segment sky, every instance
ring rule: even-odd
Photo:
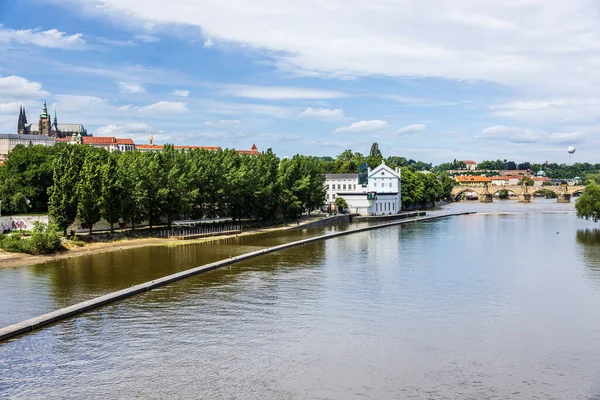
[[[0,0],[0,133],[16,133],[19,105],[25,105],[29,122],[37,122],[45,99],[52,114],[56,110],[59,123],[82,123],[93,136],[129,137],[139,144],[147,143],[151,131],[155,142],[248,149],[255,143],[261,151],[270,148],[280,157],[300,154],[335,157],[346,149],[368,154],[372,142],[378,142],[384,156],[395,155],[437,164],[455,159],[506,159],[521,162],[600,162],[600,94],[600,3],[593,0],[369,0],[217,0]],[[569,157],[566,147],[575,145],[577,152]]]

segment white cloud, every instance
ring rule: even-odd
[[[43,31],[38,28],[34,29],[18,30],[3,27],[3,25],[0,25],[0,42],[9,43],[16,43],[30,45],[35,45],[48,48],[71,49],[82,49],[86,47],[86,43],[80,32],[72,35],[68,35],[63,32],[53,29]]]
[[[118,84],[121,92],[124,93],[145,93],[145,89],[142,85],[135,83],[119,81]]]
[[[554,132],[549,137],[549,141],[553,143],[560,144],[573,144],[581,142],[584,136],[583,132]]]
[[[174,91],[170,92],[170,95],[174,96],[187,97],[189,96],[190,92],[191,91],[186,90],[182,90],[176,89],[178,90],[172,90]]]
[[[150,126],[144,123],[127,123],[129,124],[119,125],[119,126],[111,124],[98,127],[95,134],[102,136],[117,136],[121,137],[134,134],[143,134],[141,133],[149,134],[150,130],[151,130]]]
[[[401,135],[406,135],[421,131],[425,129],[426,129],[426,125],[422,124],[411,124],[399,129],[397,133]]]
[[[210,48],[214,46],[214,43],[212,39],[208,38],[208,39],[204,41],[203,46],[206,48]]]
[[[345,97],[347,95],[341,92],[307,88],[285,87],[272,87],[264,86],[242,85],[230,85],[223,89],[222,93],[235,96],[265,100],[310,99],[331,99]]]
[[[187,104],[182,102],[160,101],[159,102],[138,108],[141,113],[153,114],[156,113],[183,113],[188,111]]]
[[[506,141],[514,143],[531,143],[538,142],[543,136],[539,132],[535,132],[529,129],[517,127],[512,127],[500,125],[490,127],[486,128],[479,134],[475,136],[478,138],[492,140]]]
[[[600,75],[596,60],[600,51],[600,27],[597,23],[597,4],[588,0],[559,0],[512,2],[457,0],[450,2],[442,0],[403,1],[377,0],[367,3],[360,0],[332,0],[325,2],[274,2],[270,0],[242,1],[178,0],[170,3],[166,11],[161,0],[99,0],[103,15],[123,16],[156,25],[171,26],[181,25],[198,27],[210,41],[219,40],[240,44],[249,49],[267,50],[278,66],[301,73],[340,77],[374,75],[421,77],[437,77],[456,80],[477,80],[509,85],[574,91],[582,87],[598,87]],[[552,24],[547,21],[561,21]]]
[[[204,125],[214,127],[223,128],[227,128],[239,125],[241,124],[241,120],[221,120],[217,121],[208,121],[204,122]]]
[[[22,77],[11,75],[13,76],[0,77],[0,99],[5,98],[19,99],[26,98],[37,98],[49,96],[49,93],[43,90],[41,83],[30,81]]]
[[[339,119],[344,117],[343,109],[335,109],[315,108],[309,107],[298,115],[301,117],[315,118],[322,119]]]
[[[207,113],[212,114],[234,116],[234,118],[242,114],[247,114],[253,116],[266,116],[272,118],[281,118],[279,119],[294,118],[298,116],[298,109],[294,107],[287,107],[259,104],[226,102],[225,102],[210,100],[203,103],[203,108]]]
[[[110,107],[106,100],[95,96],[73,95],[58,95],[58,101],[50,106],[51,109],[57,109],[61,112],[80,112],[91,111],[100,113],[105,111]]]
[[[364,133],[377,131],[382,130],[387,128],[388,126],[387,122],[382,120],[370,120],[364,121],[365,120],[353,123],[349,126],[341,127],[336,129],[333,133]]]
[[[148,43],[155,43],[160,41],[160,37],[159,39],[158,37],[146,34],[137,34],[133,37],[136,39],[143,42]]]

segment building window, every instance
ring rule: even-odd
[[[356,184],[354,184],[353,187],[354,190],[356,190]]]
[[[377,183],[375,181],[374,186],[375,187],[377,187]]]
[[[326,185],[326,190],[329,190],[329,185]]]
[[[346,184],[343,184],[343,190],[346,190]]]
[[[338,184],[337,187],[338,190],[341,190],[341,184]]]
[[[395,203],[392,203],[392,211],[395,211]]]
[[[326,197],[327,200],[329,200],[329,194],[327,194]]]
[[[389,187],[392,187],[392,182],[390,182],[389,185]]]
[[[336,198],[336,194],[332,194],[332,199],[335,199]]]

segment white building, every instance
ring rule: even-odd
[[[56,142],[54,138],[48,136],[29,134],[24,135],[16,134],[0,134],[0,155],[6,156],[15,147],[20,144],[25,146],[32,145],[38,145],[51,146],[55,144]]]
[[[401,211],[401,178],[399,168],[393,169],[383,163],[372,170],[368,168],[368,178],[366,186],[358,184],[358,174],[327,174],[325,183],[327,191],[326,199],[328,204],[334,204],[336,197],[343,197],[348,204],[350,212],[362,215],[381,215],[396,214]]]
[[[344,194],[353,193],[363,193],[363,187],[358,184],[358,174],[326,174],[326,179],[325,186],[327,191],[326,198],[327,203],[333,205],[338,194],[343,196]]]

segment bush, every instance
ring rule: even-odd
[[[31,254],[46,254],[54,252],[63,248],[58,234],[56,230],[56,226],[52,224],[48,225],[38,221],[34,222],[34,227],[29,238],[24,238],[19,234],[8,235],[3,238],[0,238],[0,247],[6,251],[11,252],[19,252]]]

